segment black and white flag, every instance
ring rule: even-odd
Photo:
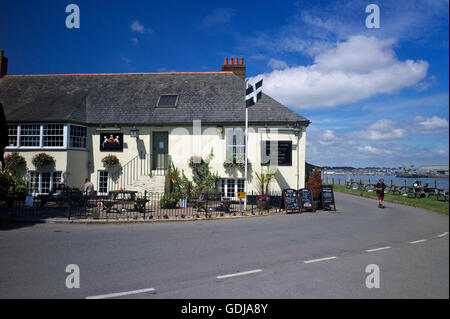
[[[261,99],[262,93],[262,87],[263,81],[262,79],[255,84],[256,85],[251,85],[250,83],[249,87],[246,90],[246,107],[250,107],[254,105]]]

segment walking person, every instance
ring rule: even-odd
[[[380,179],[376,185],[376,187],[375,185],[377,195],[379,199],[379,203],[378,207],[381,208],[385,208],[385,206],[383,206],[384,194],[384,192],[387,187],[384,183],[384,179]]]
[[[86,178],[85,180],[84,189],[83,189],[85,196],[85,206],[88,206],[88,200],[94,198],[96,194],[95,193],[94,186],[90,179]]]

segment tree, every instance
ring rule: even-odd
[[[321,172],[319,169],[315,168],[309,178],[308,182],[306,183],[306,187],[310,189],[312,193],[313,200],[319,200],[321,195],[321,191],[322,181]]]

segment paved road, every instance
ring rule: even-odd
[[[376,201],[338,193],[336,197],[338,213],[311,213],[229,220],[115,225],[81,225],[41,224],[0,231],[0,298],[80,298],[152,288],[157,291],[121,296],[123,298],[449,298],[449,217],[420,209],[387,203],[387,209],[378,209]],[[65,269],[68,264],[79,264],[81,275],[81,288],[68,290],[65,285],[66,276]],[[365,268],[369,264],[377,264],[380,270],[380,288],[368,289],[365,284],[366,276]],[[217,276],[257,270],[261,271],[218,280]],[[304,262],[328,257],[337,257],[333,259],[308,263]],[[384,247],[390,248],[370,252],[366,251]]]

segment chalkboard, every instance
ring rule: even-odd
[[[283,197],[284,207],[286,212],[289,210],[296,210],[300,213],[298,198],[298,194],[297,190],[293,189],[287,189],[283,190]]]
[[[303,188],[298,191],[300,202],[300,211],[305,210],[311,210],[315,211],[314,205],[313,203],[311,190],[307,188]]]
[[[324,210],[332,210],[336,211],[336,209],[334,197],[333,186],[331,185],[323,185],[321,186],[322,200],[322,205]],[[332,207],[333,205],[333,209]]]

